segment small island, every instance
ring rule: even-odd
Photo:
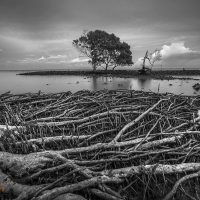
[[[66,70],[59,70],[45,71],[41,71],[43,70],[37,71],[28,72],[22,73],[17,74],[19,75],[23,75],[32,76],[37,75],[41,76],[62,75],[68,75],[87,76],[106,76],[119,77],[123,77],[127,78],[144,76],[149,77],[155,79],[165,79],[169,80],[171,79],[180,78],[175,76],[195,76],[200,75],[200,70],[192,70],[186,69],[188,70],[182,69],[184,70],[157,70],[151,71],[151,73],[141,75],[137,70],[106,70],[108,71],[102,70],[98,70],[94,71],[90,70],[81,71],[76,71],[70,70],[72,71]],[[183,77],[179,79],[196,79],[194,78],[190,78],[188,77],[186,78]]]

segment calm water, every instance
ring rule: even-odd
[[[93,77],[71,76],[25,76],[15,75],[20,72],[12,71],[0,71],[0,94],[5,92],[10,91],[14,94],[29,92],[37,92],[40,90],[47,93],[66,91],[70,91],[75,92],[79,90],[91,90],[114,89],[127,89],[149,91],[164,93],[167,92],[178,94],[193,95],[200,95],[200,91],[196,92],[192,87],[195,83],[200,83],[200,80],[177,80],[179,79],[171,80],[157,80],[142,78],[133,78],[99,77]],[[200,79],[200,76],[194,77]]]

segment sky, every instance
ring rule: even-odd
[[[79,52],[72,46],[73,39],[77,39],[85,30],[89,31],[98,29],[113,33],[131,46],[135,66],[141,66],[141,58],[148,49],[151,53],[156,49],[161,49],[162,60],[156,64],[164,68],[187,68],[195,68],[200,67],[200,0],[0,0],[0,70],[33,69],[75,69],[87,67],[87,58],[81,57]]]

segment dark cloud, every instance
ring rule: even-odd
[[[147,49],[152,50],[162,45],[184,40],[188,46],[199,51],[200,35],[199,37],[200,27],[200,14],[199,10],[200,4],[200,0],[172,0],[174,1],[166,0],[0,0],[0,48],[4,53],[0,57],[2,63],[8,61],[22,60],[26,58],[30,55],[34,55],[38,58],[59,55],[70,54],[68,57],[72,60],[77,58],[77,52],[72,49],[71,41],[79,36],[84,29],[88,30],[101,29],[114,33],[119,36],[122,40],[127,41],[131,46],[134,51],[134,59],[140,57]]]
[[[141,23],[141,25],[164,23],[166,25],[173,23],[185,24],[189,22],[197,23],[200,17],[199,10],[200,4],[199,0],[176,0],[172,1],[160,0],[103,0],[52,0],[1,0],[0,5],[0,11],[1,23],[4,22],[11,25],[20,25],[24,28],[37,29],[44,29],[62,23],[77,25],[96,26],[109,26],[121,24],[136,24]]]

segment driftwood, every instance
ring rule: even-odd
[[[200,195],[198,176],[200,169],[200,114],[199,110],[200,104],[200,96],[180,96],[169,94],[157,94],[148,92],[121,90],[105,91],[80,91],[73,94],[69,92],[52,94],[37,93],[33,94],[29,93],[17,95],[13,95],[9,92],[0,95],[0,195],[9,195],[9,199],[26,200],[52,200],[72,196],[87,199],[123,200],[128,199],[163,199],[168,200],[173,198],[180,199],[198,199]]]

